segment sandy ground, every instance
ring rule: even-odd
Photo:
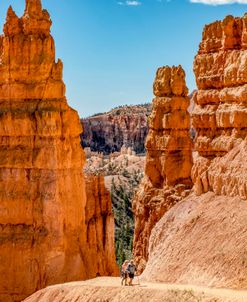
[[[139,282],[139,279],[136,277],[132,287],[120,285],[120,278],[106,277],[100,277],[89,281],[66,283],[66,284],[51,286],[36,293],[24,301],[27,302],[107,302],[122,302],[131,300],[137,302],[188,302],[247,302],[247,291],[240,291],[228,289],[221,289],[202,287],[190,285],[167,284],[161,283],[157,283]]]

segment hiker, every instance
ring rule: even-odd
[[[136,270],[136,267],[133,260],[131,260],[128,265],[126,271],[128,273],[129,281],[129,286],[132,286],[132,284]]]
[[[127,286],[127,282],[128,274],[126,271],[129,264],[129,260],[125,260],[122,266],[121,271],[121,275],[122,281],[121,279],[121,284],[122,286],[124,281],[126,283],[123,285]]]

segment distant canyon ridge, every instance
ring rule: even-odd
[[[101,152],[106,155],[111,153],[120,151],[122,146],[130,147],[138,154],[145,152],[145,140],[148,133],[148,118],[151,113],[152,106],[150,102],[148,104],[129,106],[124,106],[118,107],[106,113],[100,113],[81,120],[85,132],[81,135],[83,147],[90,147],[91,150],[95,152]]]
[[[121,151],[121,147],[124,146],[131,149],[138,154],[142,154],[145,153],[145,142],[149,130],[148,123],[149,116],[151,115],[152,109],[152,103],[144,103],[146,104],[134,105],[126,105],[115,108],[105,113],[99,113],[89,117],[81,119],[81,121],[84,131],[81,137],[83,148],[89,148],[94,152],[99,152],[108,155],[111,153]],[[191,113],[194,107],[193,97],[195,90],[189,95],[191,102],[188,111]]]

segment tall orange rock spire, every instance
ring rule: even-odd
[[[190,103],[188,95],[188,91],[185,81],[185,73],[181,66],[171,68],[167,66],[158,69],[154,83],[154,91],[155,97],[153,101],[153,108],[149,123],[149,131],[146,142],[147,155],[146,158],[145,177],[133,201],[133,208],[135,216],[134,255],[141,272],[144,268],[149,257],[148,253],[149,237],[154,226],[159,221],[166,211],[183,198],[190,192],[191,185],[192,149],[191,141],[189,132],[190,124],[190,117],[187,109]]]
[[[149,260],[142,278],[147,281],[188,284],[224,288],[247,289],[247,278],[246,274],[247,264],[243,262],[243,254],[246,249],[247,235],[246,228],[247,206],[247,90],[247,55],[246,32],[247,14],[242,18],[227,17],[222,21],[218,21],[205,26],[202,41],[194,61],[194,69],[198,90],[194,95],[195,107],[192,114],[192,122],[196,132],[193,159],[193,165],[191,173],[194,189],[189,196],[169,210],[156,225],[153,229],[148,243]],[[154,202],[152,208],[157,209]],[[148,208],[146,212],[155,210]]]
[[[22,16],[24,32],[28,34],[32,34],[32,33],[36,34],[41,33],[44,35],[49,35],[50,33],[50,28],[52,23],[50,19],[49,13],[45,10],[42,10],[42,7],[41,0],[26,0],[26,5],[25,10],[23,18]]]
[[[21,32],[21,25],[20,21],[18,17],[15,13],[12,8],[12,6],[11,5],[8,9],[7,13],[6,22],[4,26],[4,31],[5,35],[10,36],[17,34]]]
[[[47,11],[43,10],[39,0],[27,0],[24,16],[18,19],[11,6],[8,10],[4,31],[4,35],[0,36],[0,301],[20,301],[35,291],[50,284],[94,277],[98,274],[114,274],[117,270],[113,263],[111,267],[106,260],[97,257],[97,244],[88,248],[86,217],[86,208],[90,207],[91,202],[86,196],[84,176],[82,171],[85,160],[83,151],[80,144],[80,135],[82,130],[77,112],[69,107],[65,95],[65,87],[62,77],[63,63],[59,60],[55,62],[55,48],[54,41],[50,34],[51,19]],[[107,237],[110,248],[104,246],[102,251],[107,250],[109,256],[114,256],[113,235]],[[98,229],[106,239],[107,222],[112,223],[110,219],[103,221]],[[95,259],[91,259],[88,252],[93,250]],[[104,261],[99,273],[98,269],[100,261]],[[92,206],[97,206],[97,199]]]
[[[25,12],[24,13],[25,16],[28,15],[31,17],[33,16],[35,17],[39,16],[39,18],[42,14],[42,7],[41,0],[26,0]]]

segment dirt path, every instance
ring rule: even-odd
[[[193,291],[198,293],[202,293],[214,296],[218,298],[233,299],[232,301],[240,301],[247,302],[247,290],[243,291],[239,290],[223,289],[212,288],[189,285],[170,284],[160,283],[140,282],[136,277],[134,283],[133,283],[135,287],[150,289],[167,290]],[[120,286],[119,278],[114,278],[103,277],[94,279],[83,282],[86,284],[98,286]]]
[[[161,302],[163,301],[172,302],[247,302],[247,291],[241,291],[226,289],[221,289],[202,287],[190,285],[183,285],[171,284],[157,283],[141,282],[139,285],[137,277],[133,287],[123,286],[120,285],[120,278],[101,277],[96,279],[80,282],[75,282],[59,285],[51,286],[38,292],[24,301],[27,302],[57,302],[61,301],[65,302],[104,302],[129,301],[129,299],[133,299],[137,302],[146,302],[153,301]]]

